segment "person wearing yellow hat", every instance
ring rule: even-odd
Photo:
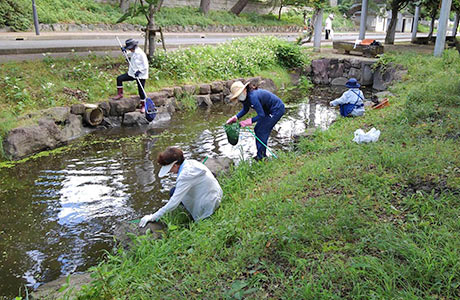
[[[165,176],[170,173],[178,174],[175,188],[170,193],[170,199],[166,205],[153,214],[147,215],[142,218],[139,224],[140,227],[144,227],[148,222],[157,221],[166,213],[173,210],[182,204],[196,222],[208,217],[219,207],[223,194],[221,187],[212,173],[203,163],[192,159],[185,159],[181,149],[174,147],[169,147],[158,155],[157,161],[161,168],[158,175],[160,178]]]
[[[234,101],[237,99],[242,103],[243,107],[241,111],[236,115],[227,120],[227,124],[236,122],[241,118],[248,113],[249,109],[253,108],[257,113],[258,116],[241,121],[240,126],[245,127],[257,123],[254,129],[256,135],[266,146],[271,130],[284,114],[285,110],[285,106],[282,100],[274,94],[269,91],[262,89],[258,89],[248,83],[244,84],[240,81],[235,81],[230,88],[231,93],[230,100]],[[258,160],[263,159],[266,155],[266,148],[260,141],[256,139],[257,155],[254,159]]]

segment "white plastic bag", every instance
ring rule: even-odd
[[[359,144],[363,143],[376,142],[379,138],[381,132],[379,131],[381,130],[375,130],[377,129],[373,128],[371,130],[366,133],[361,129],[357,129],[354,133],[354,137],[353,141]]]

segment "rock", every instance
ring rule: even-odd
[[[110,106],[109,102],[102,102],[98,104],[98,107],[102,110],[105,117],[111,116],[110,115]]]
[[[147,93],[147,96],[153,100],[156,106],[160,106],[164,105],[168,97],[170,97],[174,95],[169,96],[169,93],[166,91],[158,91],[160,92]]]
[[[70,108],[68,107],[52,107],[54,108],[50,108],[43,111],[43,116],[44,116],[55,121],[55,123],[59,124],[63,123],[68,119],[70,112]]]
[[[173,90],[174,91],[173,94],[174,97],[178,97],[182,96],[183,92],[182,88],[178,86],[176,87],[174,87]]]
[[[66,143],[72,140],[81,136],[83,132],[82,120],[82,116],[70,114],[68,120],[66,120],[65,125],[61,132],[61,139],[60,137],[61,142]]]
[[[232,84],[236,81],[238,80],[228,80],[225,82],[225,86],[230,90]]]
[[[183,87],[182,85],[183,92],[189,95],[194,95],[196,92],[196,86],[192,85],[184,85]]]
[[[214,102],[219,102],[223,101],[224,97],[223,93],[218,93],[216,94],[211,94],[210,97],[211,101]]]
[[[260,84],[262,80],[262,77],[258,76],[259,77],[252,77],[248,78],[245,82],[244,80],[245,84],[247,82],[251,82],[249,83],[258,87]]]
[[[351,59],[350,61],[351,67],[358,68],[362,67],[361,66],[361,61],[357,59]]]
[[[61,132],[59,128],[55,123],[54,120],[48,119],[40,119],[38,125],[32,126],[15,128],[8,132],[4,141],[3,146],[6,156],[16,160],[37,152],[48,149],[52,149],[61,144]]]
[[[361,70],[357,68],[352,67],[349,72],[348,77],[349,78],[356,78],[358,82],[362,83],[361,82]]]
[[[70,110],[71,114],[79,115],[83,115],[85,111],[85,105],[83,104],[75,104],[73,105],[72,105]]]
[[[126,113],[135,111],[136,108],[138,104],[138,100],[129,98],[125,98],[121,100],[113,100],[109,101],[110,107],[110,115],[113,116],[121,116]]]
[[[113,234],[114,238],[118,245],[126,249],[132,244],[132,239],[129,235],[139,236],[149,234],[152,238],[156,239],[160,239],[167,229],[166,225],[160,222],[149,222],[144,228],[139,228],[138,223],[135,224],[127,222],[123,222],[116,227]]]
[[[209,95],[211,92],[211,86],[208,84],[201,84],[199,87],[199,94],[202,95]]]
[[[160,91],[166,93],[167,97],[173,97],[174,95],[174,88],[164,88]]]
[[[223,83],[221,82],[212,82],[211,85],[211,92],[214,93],[221,93],[223,90]]]
[[[313,77],[312,79],[313,83],[318,84],[329,84],[329,79],[327,70],[328,70],[330,60],[328,59],[316,59],[318,60],[313,60],[311,65],[312,67]]]
[[[31,299],[46,299],[51,300],[69,298],[67,299],[75,298],[77,293],[79,292],[84,285],[88,285],[92,282],[91,273],[82,273],[80,274],[72,274],[70,277],[69,288],[65,290],[60,292],[61,287],[67,284],[67,276],[63,276],[53,281],[44,284],[38,287],[37,290],[31,293]]]
[[[226,96],[230,95],[230,90],[225,84],[223,87],[223,92],[224,96]]]
[[[345,84],[348,80],[347,78],[343,77],[337,77],[339,78],[335,78],[331,81],[331,85],[334,86],[345,86]]]
[[[259,84],[259,88],[267,90],[273,93],[276,92],[277,88],[273,80],[268,78],[265,78],[261,80]]]
[[[329,78],[335,78],[342,77],[344,73],[344,68],[345,70],[344,64],[340,63],[335,63],[337,64],[331,64],[329,68]]]
[[[310,76],[312,72],[312,68],[311,65],[307,65],[302,72],[302,75]]]
[[[135,111],[133,112],[129,112],[125,114],[124,113],[124,117],[122,125],[127,126],[137,126],[148,125],[149,123],[145,117],[145,115],[144,114],[140,112]]]
[[[231,166],[233,165],[233,161],[231,159],[224,157],[221,157],[217,158],[208,158],[205,163],[205,164],[212,173],[217,177],[229,171]]]
[[[196,102],[197,100],[197,105],[200,106],[205,105],[209,107],[210,106],[212,106],[212,102],[209,95],[197,95],[196,97],[195,95]]]
[[[361,84],[366,86],[374,84],[373,83],[373,72],[371,66],[371,65],[363,63],[361,68],[362,72]]]

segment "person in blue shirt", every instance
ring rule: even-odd
[[[331,106],[340,106],[340,113],[343,117],[358,116],[362,116],[365,110],[364,107],[364,96],[361,90],[359,90],[360,85],[355,78],[351,78],[346,82],[345,86],[350,89],[343,93],[341,97],[330,102]]]
[[[240,122],[241,127],[245,127],[257,123],[254,129],[256,135],[266,146],[271,131],[275,125],[285,113],[285,106],[281,99],[269,91],[262,89],[258,89],[254,86],[248,83],[244,84],[240,81],[235,81],[230,88],[231,91],[230,100],[238,99],[242,103],[243,107],[241,111],[236,115],[227,120],[227,124],[236,122],[248,113],[249,109],[252,108],[256,111],[257,116],[244,120]],[[260,160],[266,157],[266,147],[256,139],[257,155],[254,159]]]

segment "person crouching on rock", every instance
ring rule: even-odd
[[[266,146],[270,133],[275,125],[285,113],[285,106],[281,99],[269,91],[262,89],[258,89],[248,83],[244,84],[240,81],[235,81],[230,88],[231,91],[230,100],[238,99],[242,103],[243,107],[241,111],[236,115],[227,120],[227,124],[233,123],[247,114],[251,106],[257,112],[257,116],[240,122],[240,126],[245,127],[257,122],[257,123],[254,129],[256,135]],[[256,139],[257,155],[254,159],[256,160],[260,160],[266,157],[266,147]]]
[[[345,86],[350,89],[343,93],[341,97],[330,102],[330,106],[339,106],[340,110],[340,114],[344,117],[357,116],[361,116],[365,113],[364,104],[364,96],[361,90],[359,89],[360,85],[355,78],[351,78],[346,82]]]
[[[123,98],[123,81],[132,81],[136,80],[138,87],[138,91],[141,101],[141,105],[143,109],[146,97],[146,96],[143,90],[139,84],[139,81],[145,88],[145,83],[148,78],[149,66],[147,57],[143,50],[138,46],[138,41],[132,39],[128,39],[125,43],[125,47],[122,48],[123,53],[124,52],[128,51],[128,56],[130,60],[128,72],[117,77],[117,85],[118,95],[112,99],[117,100]],[[140,78],[138,82],[136,78]]]
[[[166,213],[173,210],[181,203],[196,222],[212,215],[219,206],[223,195],[223,192],[218,182],[212,173],[203,163],[190,159],[184,159],[183,153],[181,149],[174,147],[169,147],[158,155],[157,162],[162,166],[159,172],[159,178],[163,177],[169,173],[173,173],[177,174],[176,187],[172,190],[170,199],[166,205],[153,214],[147,215],[142,218],[139,224],[140,227],[144,227],[148,222],[157,221]]]

